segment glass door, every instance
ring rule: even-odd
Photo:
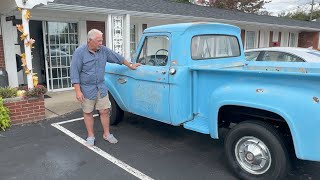
[[[45,42],[46,46],[46,51],[47,81],[47,86],[50,91],[54,91],[71,89],[72,87],[70,76],[70,62],[72,58],[72,54],[79,45],[78,36],[78,23],[54,22],[44,22]]]

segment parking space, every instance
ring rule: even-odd
[[[98,117],[95,118],[96,148],[91,149],[80,143],[85,140],[86,132],[82,120],[58,124],[71,133],[67,134],[59,129],[55,128],[51,124],[81,117],[81,112],[76,112],[67,116],[61,117],[51,120],[25,126],[18,126],[14,127],[7,132],[1,133],[0,142],[1,146],[0,151],[0,175],[6,179],[101,179],[196,179],[204,179],[237,180],[226,166],[226,160],[223,148],[223,139],[219,140],[212,140],[209,136],[186,130],[181,127],[175,127],[158,122],[132,115],[126,115],[125,120],[118,125],[111,127],[111,131],[118,138],[119,143],[112,145],[106,142],[102,138],[102,129]],[[320,174],[317,170],[320,168],[320,163],[316,163],[304,161],[295,161],[293,170],[289,175],[288,179],[298,180],[303,179],[320,179]],[[222,131],[220,135],[223,137],[226,131]]]

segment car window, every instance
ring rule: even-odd
[[[165,36],[151,36],[145,38],[143,46],[141,51],[137,60],[137,63],[140,63],[144,65],[157,66],[166,66],[168,59],[169,37]]]
[[[235,36],[221,35],[202,35],[200,36],[195,36],[192,38],[191,49],[191,56],[193,60],[213,59],[213,58],[234,57],[240,56],[240,48],[239,43],[236,37]]]
[[[314,55],[318,57],[320,57],[320,52],[312,51],[308,52],[307,53]]]
[[[260,51],[252,51],[250,52],[245,52],[245,60],[250,61],[256,61],[260,53]]]
[[[266,51],[260,60],[261,61],[270,61],[287,62],[304,62],[304,60],[296,56],[283,52],[270,51]]]

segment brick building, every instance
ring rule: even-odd
[[[236,25],[242,29],[242,39],[245,49],[276,46],[308,47],[319,48],[319,40],[320,24],[316,22],[309,22],[280,18],[269,16],[262,16],[234,11],[225,10],[182,3],[178,3],[167,0],[136,0],[129,3],[125,0],[107,0],[103,1],[95,0],[56,0],[46,6],[38,6],[31,10],[32,16],[30,23],[30,36],[36,40],[35,48],[32,50],[33,58],[33,65],[34,71],[39,75],[39,82],[47,86],[50,91],[57,91],[71,89],[70,77],[69,75],[70,63],[73,51],[80,44],[86,43],[87,33],[91,28],[96,28],[102,31],[105,35],[104,44],[114,50],[122,54],[129,59],[135,51],[142,33],[145,28],[157,25],[176,23],[205,21],[208,22],[218,22]],[[26,83],[26,77],[21,71],[17,72],[17,67],[16,54],[23,52],[23,44],[18,40],[19,34],[14,25],[21,23],[21,15],[17,10],[15,3],[11,0],[4,0],[0,2],[1,25],[0,38],[0,68],[5,68],[9,75],[9,85],[15,87]],[[15,16],[17,20],[5,20],[10,16]]]

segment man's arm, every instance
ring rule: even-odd
[[[142,65],[139,63],[130,63],[129,61],[125,60],[123,62],[124,66],[125,65],[129,68],[133,70],[136,70],[138,66]]]
[[[75,88],[76,96],[77,100],[82,103],[83,103],[84,99],[84,97],[81,91],[80,86],[79,84],[73,84],[74,88]]]
[[[142,64],[139,63],[131,63],[125,59],[124,58],[123,56],[110,49],[106,47],[105,48],[107,55],[107,61],[111,63],[116,63],[125,65],[129,68],[133,70],[138,69],[136,68]]]
[[[80,55],[78,51],[76,50],[73,55],[72,58],[70,70],[70,74],[71,82],[73,85],[75,89],[76,97],[77,100],[82,103],[84,101],[84,97],[81,91],[80,86],[80,74],[82,67],[82,60]]]

